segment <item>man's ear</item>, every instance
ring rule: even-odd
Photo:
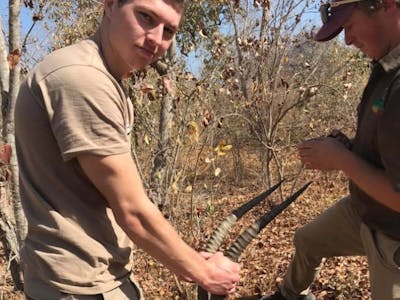
[[[114,8],[115,2],[119,1],[117,0],[104,0],[104,13],[105,17],[110,18],[111,15]]]

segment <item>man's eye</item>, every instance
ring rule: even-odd
[[[172,38],[175,34],[175,30],[174,30],[170,28],[165,28],[164,31],[164,35],[168,38]]]
[[[139,14],[142,20],[149,24],[152,23],[152,17],[149,15],[145,13],[141,12]]]

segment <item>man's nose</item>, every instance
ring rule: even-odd
[[[163,38],[164,29],[164,25],[163,24],[159,24],[159,25],[154,27],[148,31],[147,35],[147,39],[152,45],[157,46],[161,45]]]

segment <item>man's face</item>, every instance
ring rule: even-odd
[[[174,38],[182,16],[183,10],[169,1],[165,0],[134,0],[126,1],[123,5],[118,4],[118,0],[105,0],[105,16],[108,20],[108,33],[110,46],[116,59],[126,66],[127,71],[134,69],[141,69],[156,60],[166,52]]]
[[[359,9],[355,9],[348,21],[344,25],[345,39],[346,45],[353,45],[359,49],[368,56],[373,59],[379,59],[386,55],[395,45],[392,44],[393,25],[391,22],[390,16],[386,10],[382,8],[370,15]]]

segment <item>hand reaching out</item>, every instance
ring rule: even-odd
[[[342,164],[344,160],[343,158],[349,151],[345,144],[341,140],[334,137],[328,137],[324,138],[313,139],[306,141],[299,145],[298,149],[300,158],[302,162],[307,169],[313,169],[329,171],[330,170],[342,170]]]

